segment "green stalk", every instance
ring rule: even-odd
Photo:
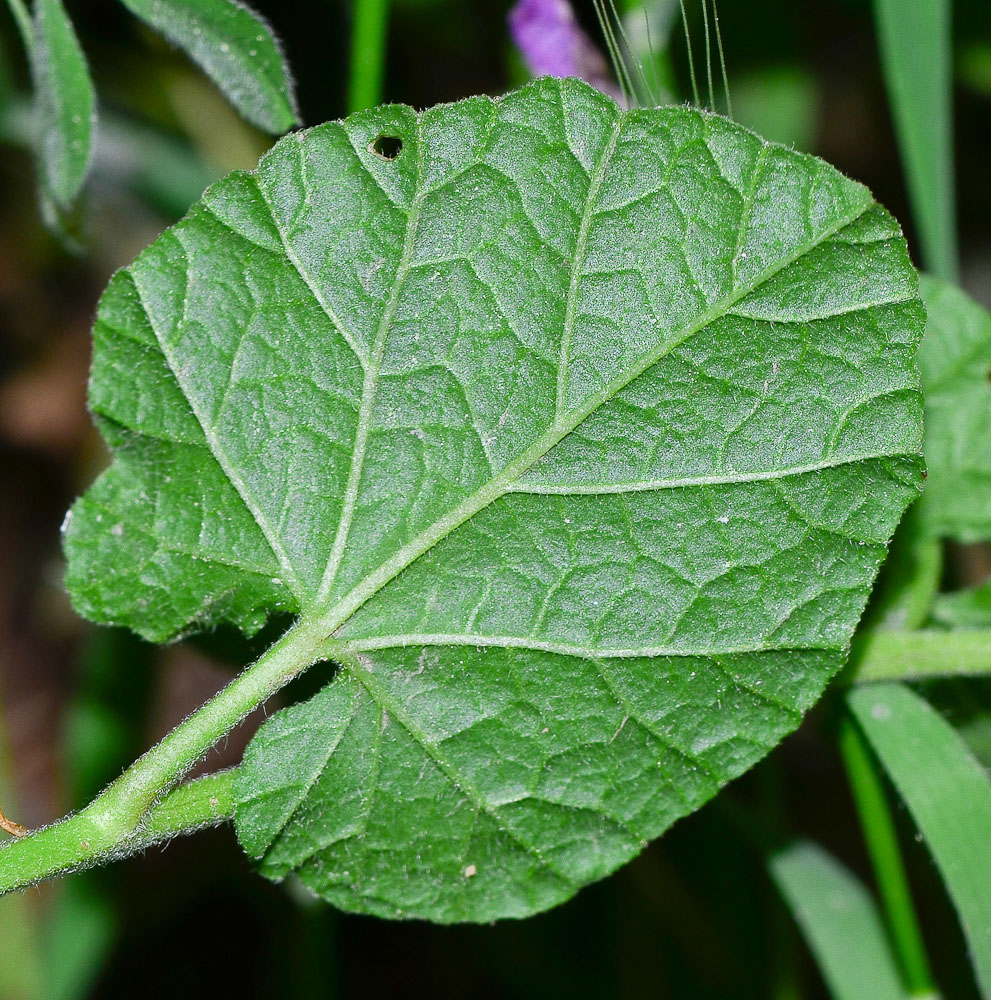
[[[136,850],[207,827],[217,825],[230,819],[233,815],[233,787],[237,771],[236,767],[202,777],[181,785],[175,789],[147,814],[135,846]]]
[[[376,106],[381,102],[386,54],[389,0],[354,0],[352,20],[348,96],[348,113]]]
[[[944,631],[932,629],[911,632],[893,631],[876,631],[865,637],[849,667],[841,677],[841,683],[863,683],[893,680],[910,681],[950,677],[991,676],[991,629]]]
[[[874,871],[893,946],[909,995],[919,997],[936,997],[938,993],[933,980],[911,896],[894,825],[882,780],[869,747],[855,720],[845,708],[840,723],[838,742]]]
[[[88,867],[101,860],[120,859],[167,840],[227,821],[233,814],[233,784],[237,769],[231,769],[191,781],[173,790],[148,812],[139,828],[111,843],[86,817],[86,811],[7,844],[0,852],[0,894],[30,885],[53,875]]]
[[[13,841],[0,849],[0,894],[37,882],[50,876],[88,866],[103,858],[124,856],[158,840],[202,826],[211,815],[210,795],[215,795],[222,806],[225,800],[215,792],[224,790],[225,777],[207,794],[206,786],[197,784],[182,787],[160,802],[161,796],[214,744],[252,710],[325,654],[327,629],[319,622],[295,626],[232,682],[137,761],[82,811],[53,825]]]

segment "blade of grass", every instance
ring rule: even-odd
[[[868,983],[871,1000],[904,1000],[900,976],[876,903],[864,885],[836,859],[816,844],[808,841],[797,841],[772,855],[768,861],[770,873],[802,932],[834,1000],[863,1000]]]
[[[607,0],[607,14],[616,25],[616,36],[620,40],[635,73],[631,72],[631,79],[634,75],[640,87],[640,92],[636,95],[637,105],[641,107],[651,107],[657,105],[657,98],[646,72],[641,54],[633,44],[616,7],[614,0]]]
[[[952,65],[951,0],[873,0],[882,65],[914,217],[918,229],[922,262],[928,271],[949,281],[957,281],[959,269],[956,234],[952,110]]]
[[[627,66],[622,54],[613,24],[609,17],[603,0],[592,0],[609,57],[626,107],[632,107],[636,106],[637,99],[634,85]]]
[[[936,993],[921,933],[912,901],[898,840],[882,780],[863,734],[853,719],[846,712],[840,721],[839,745],[874,871],[892,943],[908,992],[914,996],[928,996]]]
[[[386,54],[389,10],[389,0],[354,0],[352,17],[348,98],[348,113],[376,106],[381,102]]]
[[[847,695],[848,705],[910,812],[933,857],[958,914],[982,996],[991,997],[991,853],[991,780],[956,731],[923,699],[902,684],[885,684],[858,688]]]

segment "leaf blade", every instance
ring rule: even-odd
[[[92,134],[95,117],[95,95],[85,58],[69,18],[60,0],[39,0],[34,9],[34,43],[31,53],[32,74],[34,79],[37,124],[39,131],[38,146],[43,188],[61,210],[68,209],[76,199],[85,181],[92,153]]]
[[[950,0],[924,0],[910,5],[893,0],[874,0],[875,19],[884,73],[910,197],[920,237],[921,251],[926,268],[945,281],[956,280],[959,269],[956,230],[952,108],[952,41]]]
[[[125,7],[187,53],[208,75],[245,119],[262,130],[274,134],[286,132],[299,121],[293,81],[280,46],[270,27],[259,15],[238,0],[121,0]]]
[[[918,357],[926,399],[926,456],[932,477],[920,506],[920,518],[928,532],[967,543],[991,538],[991,449],[985,430],[991,417],[991,314],[959,289],[942,281],[923,276],[920,287],[928,313],[927,330]]]
[[[798,841],[778,851],[767,860],[770,873],[807,941],[834,1000],[858,1000],[863,996],[865,983],[870,985],[871,996],[881,1000],[901,1000],[904,996],[899,973],[877,906],[867,889],[844,865],[814,842]]]
[[[320,893],[345,907],[448,921],[516,916],[552,905],[612,869],[750,765],[795,725],[839,665],[896,519],[919,486],[920,397],[911,358],[923,318],[898,228],[863,189],[815,159],[770,145],[720,118],[681,108],[627,113],[577,81],[541,81],[497,101],[474,99],[417,114],[400,106],[377,109],[282,140],[252,174],[233,174],[116,280],[100,310],[91,399],[118,461],[74,511],[66,532],[71,588],[81,609],[161,638],[226,618],[252,628],[276,602],[329,636],[325,654],[343,667],[327,691],[260,732],[237,783],[239,835],[274,878],[296,866]],[[325,701],[354,725],[323,725],[324,746],[285,750],[315,728]],[[402,143],[390,161],[375,150],[382,135]]]

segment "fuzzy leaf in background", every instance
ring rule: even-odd
[[[92,152],[92,135],[95,118],[95,95],[84,55],[66,11],[59,0],[36,0],[34,8],[34,39],[31,51],[31,63],[35,89],[37,144],[43,191],[54,203],[57,209],[66,210],[72,205],[84,183]]]
[[[918,355],[926,401],[926,457],[930,479],[921,506],[923,522],[930,533],[964,543],[991,539],[991,402],[991,314],[961,290],[945,282],[923,276],[921,289],[928,313],[927,333]]]
[[[209,76],[245,119],[264,131],[275,134],[285,132],[297,124],[298,118],[293,82],[278,42],[266,23],[256,14],[237,0],[120,0],[126,7],[187,53]]]
[[[627,113],[579,80],[542,80],[496,101],[478,97],[422,113],[392,105],[282,139],[253,172],[231,174],[111,283],[99,310],[90,403],[116,459],[66,520],[69,589],[80,612],[158,640],[227,620],[251,631],[275,610],[293,611],[323,636],[340,672],[316,697],[277,714],[256,735],[237,778],[236,821],[241,842],[273,879],[295,870],[316,893],[348,910],[449,922],[525,915],[551,906],[608,873],[754,763],[794,727],[842,663],[892,530],[921,485],[921,400],[913,357],[925,320],[899,228],[868,192],[821,161],[766,142],[720,117],[679,106]]]
[[[829,988],[832,1000],[864,1000],[865,985],[869,984],[871,1000],[905,1000],[900,974],[883,921],[869,890],[838,860],[813,841],[799,840],[773,853],[768,861],[769,871],[801,930]]]

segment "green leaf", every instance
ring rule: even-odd
[[[944,280],[955,280],[959,271],[955,209],[952,101],[952,0],[873,0],[881,58],[891,108],[925,268]]]
[[[81,190],[89,166],[92,148],[92,133],[95,120],[95,96],[85,59],[72,25],[60,0],[36,0],[34,8],[34,43],[31,58],[36,104],[37,145],[44,193],[62,210],[68,209]]]
[[[298,123],[294,85],[278,41],[263,19],[238,0],[120,0],[127,8],[184,51],[202,68],[245,119],[262,130],[275,134],[287,131]]]
[[[236,789],[238,835],[271,877],[296,869],[316,891],[345,908],[450,921],[526,914],[553,905],[625,861],[678,817],[691,812],[793,729],[841,664],[892,530],[920,484],[921,401],[912,357],[924,323],[914,275],[896,226],[865,190],[820,161],[768,143],[720,117],[681,107],[625,113],[584,83],[542,80],[496,101],[479,97],[419,114],[393,105],[281,140],[252,174],[231,174],[110,284],[97,319],[90,403],[115,456],[114,465],[73,509],[66,525],[69,588],[80,611],[160,639],[227,619],[250,631],[275,609],[300,612],[307,634],[331,637],[326,652],[342,669],[316,698],[278,714],[254,739]],[[391,161],[376,151],[383,136],[403,144]]]
[[[834,1000],[861,1000],[865,995],[865,985],[869,983],[871,1000],[904,1000],[899,972],[876,904],[868,890],[844,865],[814,842],[798,841],[775,853],[767,862],[770,872],[808,943]]]
[[[857,720],[909,810],[934,859],[959,916],[983,997],[991,997],[991,895],[986,890],[991,881],[991,780],[954,729],[929,704],[902,684],[878,684],[855,689],[847,697]]]
[[[940,594],[934,603],[932,614],[933,621],[944,627],[952,629],[991,629],[991,580],[981,585],[956,591]]]
[[[918,354],[926,405],[926,438],[925,449],[929,480],[921,505],[921,517],[929,532],[967,543],[991,538],[991,435],[987,434],[991,421],[991,314],[956,287],[924,276],[920,286],[928,314],[927,333]]]

